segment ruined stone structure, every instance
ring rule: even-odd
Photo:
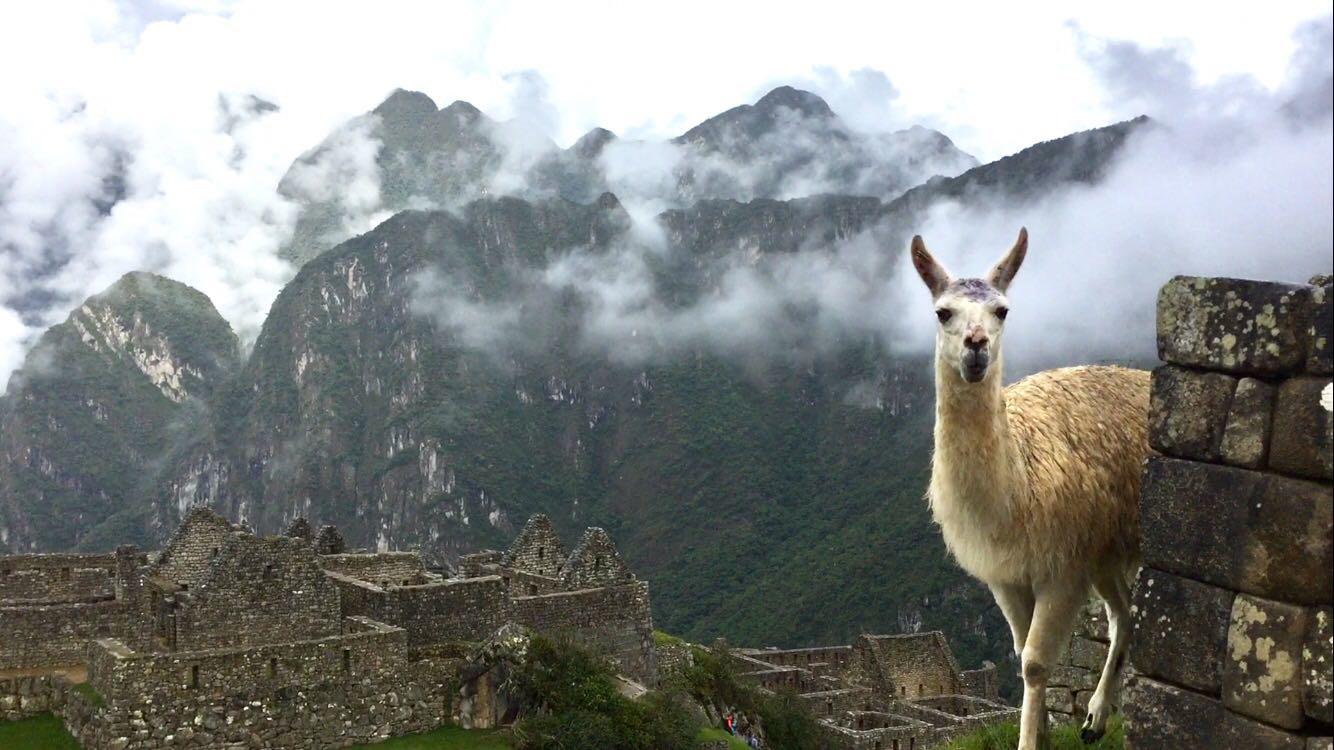
[[[987,663],[979,670],[960,671],[943,633],[933,632],[899,635],[862,635],[853,645],[796,649],[733,649],[731,654],[739,676],[768,689],[788,688],[797,692],[837,746],[853,750],[925,750],[957,736],[985,726],[1017,719],[1018,710],[998,702],[995,664]]]
[[[346,552],[337,530],[294,521],[287,536],[259,537],[204,508],[193,508],[159,554],[146,555],[128,547],[107,555],[25,555],[0,558],[0,716],[7,720],[54,711],[86,748],[338,747],[431,729],[455,718],[462,703],[475,716],[504,717],[484,691],[461,689],[464,644],[484,641],[515,624],[551,635],[566,634],[608,655],[630,677],[652,685],[657,677],[647,585],[632,575],[604,530],[590,528],[569,556],[545,516],[534,517],[507,553],[485,552],[465,556],[461,577],[447,578],[425,569],[419,554],[407,552]],[[71,687],[86,675],[86,688]]]
[[[1154,372],[1149,440],[1158,453],[1147,462],[1141,507],[1144,564],[1136,587],[1130,659],[1134,671],[1125,696],[1127,747],[1136,750],[1215,747],[1300,749],[1331,748],[1334,584],[1334,499],[1331,488],[1331,301],[1329,277],[1314,279],[1310,286],[1232,280],[1178,277],[1163,287],[1158,300],[1158,350],[1164,365]]]
[[[1094,599],[1084,606],[1065,649],[1050,675],[1045,702],[1051,720],[1058,723],[1081,723],[1087,713],[1089,701],[1097,685],[1110,648],[1108,623],[1104,607],[1100,600]]]

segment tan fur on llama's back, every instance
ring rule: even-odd
[[[1021,228],[1017,242],[983,278],[954,278],[931,256],[920,236],[913,238],[910,251],[914,268],[930,290],[938,323],[935,358],[937,406],[929,502],[948,549],[964,569],[990,587],[1011,628],[1025,684],[1019,749],[1035,750],[1045,729],[1045,687],[1090,587],[1105,601],[1111,646],[1081,734],[1090,742],[1102,734],[1115,703],[1129,634],[1130,579],[1138,561],[1137,511],[1142,465],[1148,449],[1149,372],[1116,367],[1073,367],[1041,372],[1003,389],[1001,340],[1010,303],[1005,293],[1027,254],[1028,233]]]

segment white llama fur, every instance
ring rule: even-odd
[[[1035,750],[1046,726],[1045,689],[1051,668],[1059,657],[1091,586],[1105,602],[1112,645],[1082,730],[1086,741],[1101,735],[1115,703],[1129,632],[1129,581],[1138,562],[1138,500],[1142,465],[1148,451],[1149,372],[1115,367],[1073,367],[1041,372],[1002,389],[1001,335],[1008,302],[1004,294],[1027,253],[1027,231],[1022,229],[1015,245],[983,279],[955,279],[930,255],[920,237],[913,237],[910,257],[932,294],[938,317],[935,366],[937,403],[929,502],[948,549],[962,567],[990,587],[1011,628],[1025,683],[1019,750]]]

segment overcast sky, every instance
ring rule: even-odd
[[[901,3],[559,2],[280,2],[276,0],[119,2],[5,3],[0,15],[0,383],[35,333],[126,271],[148,267],[203,289],[244,336],[253,335],[277,291],[293,271],[272,254],[291,224],[272,188],[294,158],[347,118],[371,108],[396,86],[425,91],[441,105],[464,98],[497,118],[524,115],[564,146],[595,124],[634,138],[674,136],[708,116],[753,99],[775,85],[790,83],[820,92],[855,128],[884,131],[918,123],[939,129],[984,163],[1042,140],[1141,114],[1170,115],[1178,86],[1228,91],[1234,83],[1278,89],[1290,71],[1300,24],[1329,15],[1329,2],[1212,3],[1133,2]],[[1096,63],[1114,40],[1166,51],[1185,67],[1177,78],[1111,79]],[[134,155],[128,201],[109,224],[87,215],[106,168],[117,152]],[[43,267],[54,251],[70,269],[46,284],[56,298],[37,321],[16,312],[32,268]],[[279,113],[234,128],[218,116],[220,100],[240,108],[251,93],[280,106]],[[547,86],[545,101],[526,96],[524,71],[536,71]]]

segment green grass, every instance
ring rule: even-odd
[[[72,736],[67,733],[59,719],[50,714],[12,722],[0,722],[0,750],[81,750]]]
[[[105,702],[102,696],[87,682],[75,684],[72,689],[85,697],[95,706],[103,706]]]
[[[685,640],[660,630],[653,630],[653,637],[655,646],[662,646],[685,645]]]
[[[700,730],[697,736],[697,740],[701,743],[716,740],[727,740],[729,744],[728,747],[734,750],[749,750],[745,742],[722,729],[705,727]]]
[[[510,750],[512,746],[508,741],[504,732],[483,730],[467,730],[456,727],[444,727],[434,731],[391,739],[381,743],[354,746],[351,750]]]
[[[1092,745],[1084,745],[1079,737],[1079,727],[1075,725],[1062,725],[1053,727],[1048,738],[1047,750],[1121,750],[1124,746],[1124,737],[1121,716],[1113,716],[1109,722],[1106,735],[1098,742]],[[1005,724],[984,729],[974,734],[960,738],[943,747],[942,750],[1012,750],[1018,746],[1018,724]]]

